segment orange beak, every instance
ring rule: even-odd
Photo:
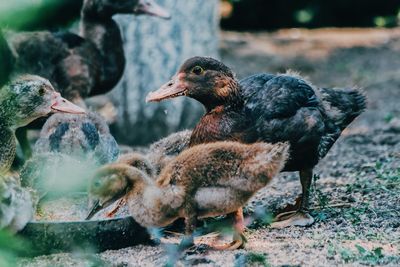
[[[135,10],[135,12],[145,14],[162,18],[166,19],[170,19],[171,17],[170,13],[162,7],[156,3],[152,0],[140,0]]]
[[[85,114],[85,110],[82,108],[74,104],[62,97],[61,97],[60,93],[56,92],[53,97],[54,99],[51,108],[53,112],[61,112],[75,114]]]
[[[159,102],[166,99],[173,98],[181,96],[185,96],[187,92],[187,86],[183,79],[185,78],[184,74],[179,74],[175,76],[174,76],[170,81],[163,85],[157,90],[148,94],[146,98],[146,102]]]

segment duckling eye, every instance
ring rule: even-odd
[[[204,71],[204,69],[200,66],[196,66],[192,69],[192,73],[197,74],[195,75],[199,75],[203,73]]]
[[[46,88],[41,87],[39,90],[39,95],[42,96],[44,95],[46,90],[44,89]]]
[[[98,181],[95,181],[93,185],[94,185],[95,188],[97,188],[101,187],[102,183],[100,180],[96,180]]]

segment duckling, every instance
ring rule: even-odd
[[[168,163],[170,161],[178,155],[185,149],[188,148],[192,131],[188,130],[184,130],[179,132],[171,134],[168,136],[150,145],[149,149],[146,154],[146,156],[149,160],[156,172],[159,173]]]
[[[12,80],[0,89],[0,228],[7,227],[14,231],[22,229],[28,221],[32,218],[36,201],[29,189],[22,188],[14,177],[7,175],[14,159],[16,150],[15,133],[16,128],[23,126],[40,117],[45,116],[51,112],[84,113],[83,109],[62,98],[60,94],[56,92],[48,80],[42,78],[37,76],[25,75]]]
[[[84,114],[62,114],[60,113],[52,115],[46,122],[40,133],[40,137],[37,141],[34,147],[34,154],[48,153],[49,152],[66,154],[81,159],[93,158],[100,165],[113,162],[118,158],[119,152],[118,144],[110,133],[108,126],[102,117],[95,113],[91,112]]]
[[[35,191],[31,189],[22,187],[17,182],[15,177],[6,177],[5,180],[0,180],[0,229],[6,228],[10,231],[14,233],[19,231],[23,229],[28,222],[33,218],[38,199]]]
[[[10,168],[15,156],[16,147],[15,138],[15,130],[19,127],[24,126],[36,119],[47,115],[53,112],[60,112],[80,114],[85,113],[84,109],[77,106],[65,99],[57,92],[53,88],[49,81],[38,76],[24,75],[10,82],[0,89],[0,153],[0,174],[6,174]]]
[[[126,194],[130,213],[138,223],[146,227],[164,227],[179,218],[185,218],[186,234],[191,236],[195,228],[197,219],[228,214],[240,209],[255,193],[266,185],[284,166],[287,158],[289,145],[285,143],[270,144],[266,143],[243,144],[236,142],[217,142],[208,144],[197,145],[185,150],[163,168],[156,180],[150,178],[148,174],[134,167],[120,163],[110,164],[99,169],[90,183],[89,192],[95,203],[88,216],[88,220],[98,211]],[[232,244],[215,248],[236,248],[243,244],[243,220],[234,224],[235,236]]]

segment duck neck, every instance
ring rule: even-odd
[[[108,14],[106,10],[98,9],[92,6],[84,5],[81,13],[80,29],[80,33],[82,37],[93,42],[101,54],[102,61],[102,74],[100,79],[100,83],[96,87],[96,93],[101,93],[106,92],[115,86],[123,75],[125,64],[125,59],[121,34],[119,27],[116,22],[112,18],[112,14]]]
[[[229,83],[225,87],[218,89],[216,93],[211,97],[207,95],[204,99],[198,100],[203,104],[206,109],[207,113],[211,112],[216,109],[220,109],[221,105],[226,110],[240,110],[243,106],[244,102],[241,96],[241,88],[238,82],[234,79],[230,79]]]

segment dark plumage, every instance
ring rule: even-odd
[[[112,89],[120,79],[123,73],[125,61],[122,38],[118,25],[111,17],[117,14],[147,14],[168,18],[168,14],[152,1],[146,0],[124,0],[120,1],[108,0],[84,0],[81,13],[81,30],[80,35],[68,32],[33,32],[9,33],[7,38],[9,43],[17,54],[14,72],[19,73],[26,73],[38,75],[49,79],[66,98],[77,102],[82,98],[91,95],[102,94]]]
[[[270,74],[257,74],[239,81],[235,77],[231,70],[213,58],[194,57],[184,63],[174,78],[155,92],[149,93],[147,101],[157,101],[182,95],[196,99],[204,105],[207,111],[193,130],[190,142],[190,147],[197,144],[225,140],[235,140],[247,143],[262,141],[275,143],[289,141],[291,146],[290,157],[285,166],[284,171],[299,171],[303,190],[301,207],[297,213],[290,215],[288,219],[274,225],[278,227],[290,225],[303,225],[313,223],[313,218],[307,214],[309,191],[312,178],[312,170],[319,160],[323,158],[348,124],[364,111],[366,104],[366,97],[357,90],[349,89],[319,89],[297,75],[283,74],[274,75]]]
[[[15,59],[15,58],[6,40],[5,39],[1,29],[0,30],[0,89],[9,79],[9,77],[14,67]]]

